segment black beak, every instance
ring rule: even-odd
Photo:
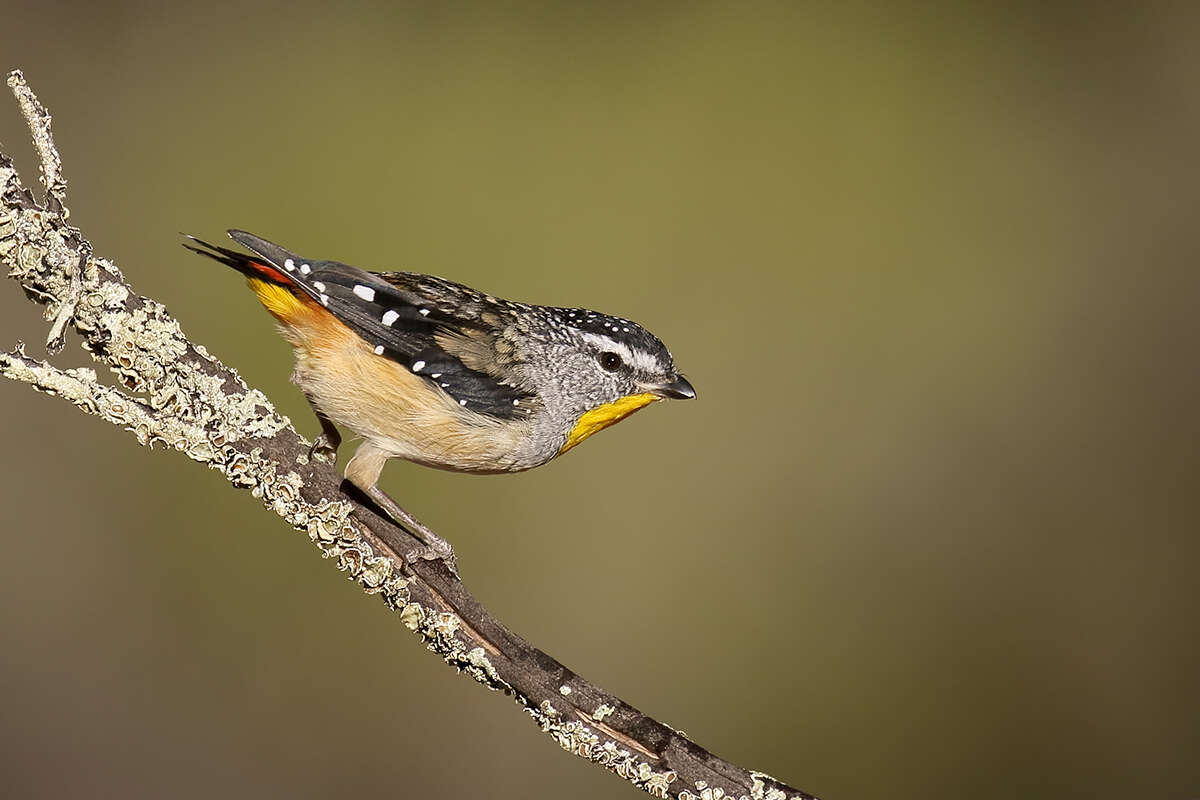
[[[696,396],[696,392],[688,380],[679,374],[673,382],[649,387],[652,392],[666,398],[677,399],[694,399]]]

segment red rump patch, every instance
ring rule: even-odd
[[[293,281],[283,272],[277,269],[272,266],[251,260],[247,260],[245,265],[265,279],[274,283],[285,285],[292,285]]]

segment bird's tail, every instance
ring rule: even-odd
[[[188,234],[183,235],[190,241],[182,243],[184,247],[191,251],[210,258],[231,267],[250,278],[265,280],[284,286],[290,285],[294,283],[287,275],[262,258],[257,258],[249,254],[213,244]]]
[[[247,281],[265,307],[281,322],[291,323],[300,312],[315,306],[312,287],[293,278],[282,267],[296,263],[296,257],[282,248],[243,231],[231,230],[229,236],[254,251],[253,255],[216,245],[190,235],[184,234],[189,241],[182,244],[185,248],[229,266],[246,276]]]

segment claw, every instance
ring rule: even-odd
[[[441,560],[455,578],[459,578],[456,562],[456,557],[452,548],[444,539],[438,539],[434,544],[430,544],[404,554],[403,559],[404,563],[410,566],[419,560],[427,560],[432,561]]]
[[[450,543],[436,534],[395,502],[377,487],[372,487],[364,492],[387,517],[421,541],[425,545],[404,555],[403,559],[408,566],[418,560],[441,560],[455,578],[459,578],[454,551]]]
[[[336,463],[338,449],[338,445],[330,440],[326,433],[321,433],[315,438],[310,447],[308,453],[309,460],[312,461],[315,455],[319,455],[327,460],[331,463]]]
[[[326,457],[331,463],[336,463],[337,452],[342,440],[341,434],[331,420],[316,406],[311,397],[306,394],[307,399],[321,426],[322,431],[314,440],[308,452],[310,463],[316,453]]]

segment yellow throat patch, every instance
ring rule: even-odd
[[[618,422],[632,413],[661,398],[654,394],[644,393],[633,395],[629,395],[591,410],[582,415],[570,433],[565,444],[559,451],[559,455],[569,450],[593,434]]]

